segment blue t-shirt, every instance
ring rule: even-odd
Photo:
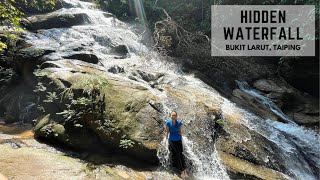
[[[169,140],[173,141],[177,141],[182,139],[180,134],[179,133],[179,129],[182,125],[182,124],[181,120],[177,120],[175,125],[173,125],[172,119],[168,119],[167,121],[166,119],[166,126],[170,127],[169,128]]]

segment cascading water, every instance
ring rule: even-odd
[[[212,130],[209,126],[210,119],[206,120],[198,119],[196,112],[198,111],[197,103],[201,97],[205,97],[204,103],[210,105],[216,105],[220,106],[223,116],[236,112],[242,115],[238,120],[241,124],[258,133],[270,141],[274,142],[277,146],[282,161],[286,168],[286,174],[291,177],[297,179],[315,179],[317,178],[311,165],[318,167],[320,160],[317,152],[319,149],[319,144],[317,144],[319,137],[315,132],[309,131],[293,123],[288,124],[262,119],[238,107],[223,97],[212,88],[193,76],[181,73],[179,69],[176,65],[164,61],[154,52],[150,50],[140,42],[141,37],[135,33],[130,26],[118,20],[111,15],[94,8],[94,4],[75,0],[65,0],[71,7],[58,10],[52,13],[60,14],[69,13],[84,13],[88,15],[88,22],[83,25],[73,26],[69,28],[56,28],[41,30],[27,35],[27,41],[37,47],[55,51],[43,57],[44,58],[51,61],[60,60],[75,53],[87,53],[94,54],[99,60],[99,64],[107,71],[114,67],[118,67],[124,70],[114,75],[128,80],[133,79],[159,97],[163,108],[163,119],[164,121],[171,110],[179,109],[179,113],[183,116],[184,129],[185,134],[183,138],[184,153],[187,159],[188,167],[196,179],[229,179],[228,175],[219,158],[218,153],[213,145]],[[170,97],[170,93],[164,88],[160,90],[151,86],[145,79],[134,75],[138,69],[148,72],[155,72],[158,74],[167,74],[159,80],[163,85],[169,85],[176,91],[185,92],[188,96],[188,104],[180,104],[174,99]],[[264,97],[251,90],[242,83],[238,83],[242,90],[255,96],[269,106],[271,110],[283,118],[290,120],[273,104]],[[164,167],[168,167],[169,161],[169,153],[167,141],[163,140],[158,151],[158,156],[161,163]],[[127,48],[130,55],[123,58],[113,52],[113,48],[122,45]],[[243,137],[233,134],[238,143],[249,140],[250,136]],[[197,96],[193,91],[195,91],[202,96]],[[193,126],[194,122],[197,122],[197,127]],[[201,143],[194,137],[201,139]],[[195,112],[187,111],[191,109]]]
[[[247,83],[248,82],[244,82],[236,81],[240,89],[246,93],[256,98],[261,103],[268,108],[274,113],[284,120],[291,123],[295,123],[287,117],[270,99],[260,94],[257,90],[251,89]]]
[[[240,89],[257,99],[268,108],[277,115],[283,119],[284,119],[289,123],[284,123],[273,121],[269,119],[265,120],[262,120],[257,117],[254,117],[251,113],[246,113],[247,119],[248,121],[246,123],[249,128],[257,132],[258,132],[269,140],[276,143],[280,148],[282,154],[281,159],[284,163],[288,171],[288,173],[298,179],[317,179],[317,170],[311,170],[310,165],[317,167],[316,169],[320,169],[320,157],[319,159],[320,144],[318,143],[320,139],[319,134],[311,130],[308,130],[298,125],[290,119],[268,98],[262,95],[256,90],[250,88],[246,82],[241,82],[237,81]]]

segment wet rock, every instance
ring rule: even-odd
[[[165,75],[162,73],[154,73],[148,72],[141,70],[137,70],[133,72],[132,75],[138,77],[138,78],[143,80],[147,82],[153,82],[157,80],[161,77]]]
[[[233,92],[233,98],[232,96],[231,100],[255,112],[263,117],[268,118],[275,120],[285,121],[274,115],[270,110],[270,109],[263,104],[262,104],[254,97],[246,93],[239,89],[235,89]]]
[[[255,89],[248,87],[253,91],[263,96],[270,99],[270,102],[261,102],[261,98],[255,96],[247,93],[239,89],[235,89],[233,92],[233,96],[231,99],[241,105],[255,112],[264,117],[285,122],[289,120],[292,120],[301,125],[304,125],[312,127],[316,125],[319,121],[319,111],[318,109],[319,105],[318,98],[313,97],[308,94],[304,93],[304,94],[299,91],[291,86],[287,84],[282,80],[272,78],[274,79],[261,79],[252,83]],[[278,111],[279,114],[282,111],[285,115],[278,115],[272,111]],[[269,101],[269,100],[263,98],[263,101]]]
[[[104,12],[103,15],[107,18],[112,17],[116,17],[114,15],[110,13]]]
[[[136,70],[136,71],[132,73],[133,75],[138,77],[147,82],[154,81],[156,78],[153,74],[145,72],[145,71],[140,70]]]
[[[81,46],[77,47],[74,47],[73,50],[76,51],[81,51],[85,49],[85,47]]]
[[[134,76],[129,75],[128,78],[135,81],[138,81],[138,79]]]
[[[228,122],[230,127],[225,128],[226,131],[231,132],[235,134],[240,137],[231,137],[229,133],[225,133],[217,140],[216,146],[218,150],[233,156],[244,161],[260,166],[268,168],[281,172],[285,171],[285,167],[279,161],[279,157],[277,153],[277,145],[269,141],[259,134],[254,132],[243,126],[242,126]],[[237,139],[241,141],[241,143],[237,142]]]
[[[49,121],[50,114],[47,115],[40,120],[39,120],[34,129],[35,131],[35,132],[39,133],[41,129],[42,128],[51,121]]]
[[[84,13],[70,13],[62,14],[54,13],[50,13],[48,14],[40,15],[36,15],[23,19],[21,23],[28,29],[30,30],[49,29],[53,28],[70,27],[76,25],[80,25],[85,23],[88,19],[88,15]]]
[[[221,158],[223,162],[227,167],[230,172],[231,176],[229,177],[232,179],[254,179],[252,180],[259,179],[275,179],[284,180],[288,179],[288,176],[280,172],[267,168],[263,166],[258,166],[255,164],[245,161],[242,160],[236,157],[226,153],[221,152],[219,153]]]
[[[17,59],[25,59],[23,60],[29,59],[27,60],[32,59],[36,59],[44,55],[48,54],[55,51],[51,50],[49,50],[36,48],[31,46],[32,47],[29,47],[18,50],[17,55]]]
[[[114,74],[123,73],[125,72],[123,67],[121,67],[116,65],[111,67],[108,69],[108,72],[110,72]]]
[[[113,47],[111,52],[119,56],[117,57],[114,58],[122,59],[127,58],[130,54],[129,55],[129,50],[127,46],[125,45],[119,45],[114,47]]]
[[[285,93],[292,93],[296,92],[291,86],[291,88],[287,85],[278,81],[278,82],[274,80],[270,79],[262,79],[255,81],[253,84],[254,87],[259,90],[264,92],[268,92]]]
[[[163,105],[161,103],[153,102],[155,101],[151,101],[147,103],[151,104],[149,105],[152,107],[157,111],[160,113],[163,113]]]
[[[33,76],[33,72],[37,65],[40,64],[40,58],[45,55],[49,54],[53,52],[53,50],[50,50],[40,49],[32,46],[30,47],[23,48],[19,49],[16,53],[16,57],[15,55],[11,65],[14,70],[20,77],[22,79],[27,83],[29,84],[33,82],[34,80]]]
[[[27,146],[26,145],[26,143],[25,143],[19,139],[15,138],[10,138],[12,139],[0,139],[0,144],[8,144],[12,147],[10,148],[17,149],[23,147]]]
[[[284,103],[283,101],[284,101],[286,97],[284,96],[292,96],[296,94],[298,95],[298,91],[288,85],[284,84],[285,83],[278,80],[266,79],[261,79],[256,81],[253,84],[254,87],[260,91],[266,93],[266,96],[273,100],[274,103],[278,105],[278,107],[282,107]]]
[[[68,56],[63,56],[63,58],[68,59],[76,59],[86,62],[96,64],[100,61],[99,60],[97,56],[93,54],[83,53],[74,53],[76,54],[72,54]]]

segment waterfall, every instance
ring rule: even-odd
[[[95,8],[93,3],[74,0],[64,0],[72,7],[58,10],[52,13],[60,14],[80,12],[88,15],[88,23],[81,25],[73,26],[69,28],[56,28],[40,30],[34,33],[27,34],[26,38],[28,43],[32,44],[35,48],[54,50],[54,52],[44,56],[45,59],[53,61],[64,59],[64,57],[80,52],[94,54],[99,59],[99,63],[108,73],[111,68],[117,67],[124,70],[113,75],[128,80],[133,79],[158,97],[163,109],[162,115],[163,123],[171,110],[179,109],[179,113],[183,115],[184,131],[183,140],[184,154],[188,163],[188,168],[196,179],[229,179],[227,172],[220,159],[212,138],[212,129],[208,128],[208,122],[213,119],[206,120],[198,119],[196,115],[197,108],[197,102],[202,96],[207,106],[220,106],[222,111],[222,115],[225,116],[235,113],[242,114],[239,118],[239,123],[260,134],[268,140],[277,145],[277,152],[281,158],[280,162],[286,167],[286,174],[292,178],[297,179],[317,179],[317,178],[310,165],[318,167],[320,161],[318,153],[319,147],[318,141],[320,136],[313,131],[307,130],[295,124],[269,99],[248,87],[246,83],[238,82],[240,88],[245,92],[255,97],[277,115],[291,123],[275,122],[267,119],[263,119],[237,106],[221,96],[217,91],[192,75],[182,73],[177,65],[165,61],[157,54],[141,43],[141,39],[140,35],[136,34],[131,26],[122,22],[111,15]],[[176,91],[181,91],[188,94],[188,104],[180,104],[170,97],[170,93],[165,88],[159,89],[153,88],[146,79],[136,76],[132,77],[138,70],[142,70],[146,72],[161,74],[166,74],[165,78],[159,78],[159,82],[169,85]],[[165,169],[169,167],[169,152],[167,143],[164,139],[161,143],[157,154],[162,165]],[[127,48],[129,54],[125,59],[114,53],[114,47],[122,46]],[[250,140],[250,135],[242,137],[237,134],[230,134],[238,143],[240,143]],[[200,146],[195,137],[199,138],[204,141]],[[195,121],[198,123],[196,129],[192,126]],[[196,91],[201,97],[192,92]],[[74,49],[81,49],[75,53]],[[187,111],[190,109],[195,111]],[[266,161],[269,157],[265,157]]]
[[[278,116],[284,120],[291,123],[295,123],[286,116],[281,110],[281,109],[276,106],[272,101],[272,100],[264,96],[256,90],[250,88],[246,81],[244,82],[236,81],[240,89],[241,90],[250,95],[254,97],[261,103],[266,107],[269,109]]]
[[[317,172],[315,172],[310,168],[310,164],[318,169],[320,168],[320,159],[319,154],[320,150],[320,146],[319,142],[320,138],[319,134],[311,130],[305,128],[298,125],[290,119],[268,98],[264,96],[256,90],[250,88],[246,82],[242,82],[236,81],[238,84],[240,89],[245,92],[257,99],[268,108],[277,115],[289,123],[284,123],[270,120],[270,119],[265,120],[254,116],[253,114],[246,112],[244,113],[248,121],[245,123],[247,127],[257,132],[258,132],[269,140],[277,144],[282,154],[281,159],[284,163],[287,169],[287,173],[294,177],[298,179],[303,179],[310,180],[317,179]]]

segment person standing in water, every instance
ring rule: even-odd
[[[170,113],[170,117],[171,118],[166,121],[166,140],[169,140],[169,149],[171,158],[172,166],[176,168],[180,171],[181,171],[181,177],[184,178],[188,177],[186,170],[184,158],[183,154],[182,137],[182,133],[181,128],[182,124],[181,120],[177,120],[177,112],[174,111]],[[169,139],[168,137],[169,134]]]

